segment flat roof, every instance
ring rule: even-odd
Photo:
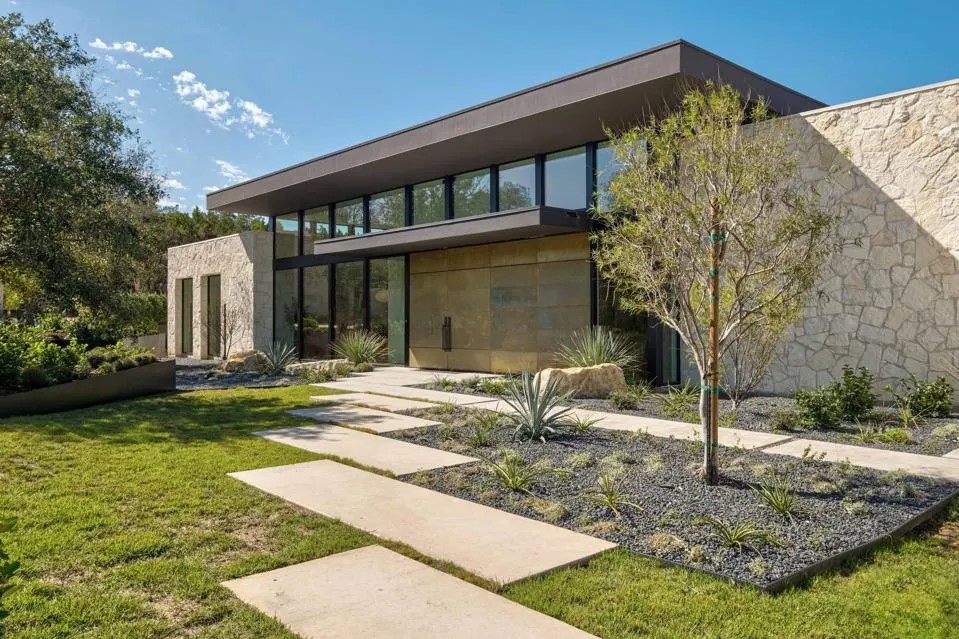
[[[742,93],[767,98],[772,109],[785,115],[825,106],[820,102],[768,79],[683,40],[677,40],[535,86],[231,186],[207,195],[207,208],[230,212],[274,215],[326,204],[554,150],[558,150],[605,138],[604,127],[618,128],[634,124],[650,114],[662,111],[677,103],[687,87],[710,79],[731,84]]]

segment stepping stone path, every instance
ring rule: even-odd
[[[593,636],[552,618],[382,547],[374,545],[259,574],[224,582],[240,599],[279,621],[305,639],[496,639],[588,639]]]
[[[346,424],[352,427],[364,429],[380,433],[438,425],[439,422],[351,405],[334,404],[312,408],[291,410],[289,414],[314,420],[318,422],[338,424]]]
[[[435,408],[435,403],[426,402],[382,395],[377,395],[366,393],[344,393],[344,394],[313,396],[311,400],[319,402],[349,403],[390,412]]]
[[[955,459],[843,444],[816,440],[797,439],[783,444],[764,449],[768,453],[801,457],[807,454],[825,454],[824,459],[831,462],[839,462],[847,460],[854,465],[886,471],[901,470],[908,473],[955,481],[959,481],[959,459]]]
[[[429,447],[409,443],[338,426],[325,424],[316,426],[280,429],[253,433],[260,437],[313,452],[351,459],[360,464],[399,474],[406,474],[478,461],[477,459]]]
[[[485,397],[418,388],[410,388],[374,382],[370,382],[360,379],[351,379],[342,381],[320,383],[314,385],[321,387],[335,390],[377,394],[438,403],[452,403],[458,405],[468,405],[493,401],[490,397]]]
[[[952,451],[945,454],[944,457],[954,459],[959,459],[959,449],[957,449]]]
[[[490,581],[505,584],[556,569],[581,563],[616,545],[609,542],[399,481],[326,460],[232,473],[232,477],[305,508],[384,538],[401,542],[428,556],[453,563]]]

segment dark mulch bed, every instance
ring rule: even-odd
[[[860,427],[853,423],[844,423],[837,429],[829,430],[807,429],[783,431],[804,438],[938,456],[959,448],[959,414],[948,418],[937,418],[925,419],[918,425],[908,429],[911,441],[907,443],[898,443],[856,440],[860,434]],[[722,421],[721,426],[768,432],[772,432],[773,413],[794,410],[797,404],[792,398],[761,396],[750,398],[740,404],[739,409],[733,412],[731,401],[720,400],[720,415],[729,416]],[[574,400],[572,404],[581,408],[614,413],[629,414],[689,422],[698,424],[698,406],[690,403],[688,415],[667,415],[663,410],[662,396],[667,392],[662,388],[638,401],[635,409],[619,409],[607,400],[599,399]],[[453,384],[435,382],[421,387],[484,396],[492,396],[468,381]]]
[[[389,433],[390,437],[489,459],[501,459],[506,450],[515,450],[528,463],[542,463],[555,470],[541,476],[527,494],[504,489],[484,462],[404,476],[400,479],[531,518],[538,519],[609,540],[639,553],[764,587],[785,576],[887,534],[959,490],[959,484],[894,473],[883,473],[810,459],[803,460],[729,448],[720,448],[723,477],[720,485],[708,487],[697,476],[702,453],[701,444],[595,429],[583,435],[564,435],[546,443],[512,442],[510,427],[499,427],[489,447],[475,447],[468,441],[472,426],[470,409],[456,408],[452,414],[437,410],[414,412],[450,424],[446,428],[436,427]],[[750,486],[776,472],[789,477],[799,501],[800,513],[793,522],[770,509]],[[759,543],[753,548],[734,549],[722,545],[711,527],[697,520],[707,515],[732,525],[750,521],[783,544]],[[614,478],[625,499],[639,505],[642,510],[623,504],[621,518],[585,496],[604,473]]]
[[[215,369],[215,363],[203,364],[192,363],[188,365],[177,365],[176,374],[176,389],[187,391],[238,388],[265,388],[306,384],[306,380],[300,377],[287,375],[268,375],[257,373],[240,372],[236,373],[225,373]]]

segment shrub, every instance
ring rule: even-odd
[[[353,372],[361,373],[370,372],[374,370],[373,364],[366,362],[362,362],[357,364],[353,367]]]
[[[596,488],[585,492],[584,496],[595,504],[602,506],[610,510],[618,520],[622,515],[621,511],[624,506],[628,506],[641,511],[642,507],[635,503],[627,500],[621,490],[619,483],[616,482],[611,475],[603,473],[598,479]]]
[[[940,417],[949,417],[953,401],[954,390],[947,380],[941,376],[935,382],[925,382],[918,379],[915,375],[911,375],[909,380],[903,382],[903,391],[895,396],[898,405],[902,399],[919,418]]]
[[[843,369],[842,378],[833,385],[842,407],[843,413],[843,418],[849,421],[854,421],[863,417],[872,410],[876,402],[876,395],[873,391],[874,376],[867,368],[859,367],[858,373],[846,365]]]
[[[834,429],[840,425],[844,412],[842,402],[834,387],[820,387],[810,390],[796,392],[795,397],[803,423],[807,427],[811,428]]]
[[[748,548],[755,549],[758,544],[765,543],[778,546],[783,544],[771,534],[758,528],[753,522],[748,521],[732,526],[713,517],[701,517],[697,519],[697,523],[709,526],[721,545],[739,549]]]
[[[274,341],[265,354],[266,358],[266,362],[265,373],[272,375],[276,375],[282,373],[286,367],[297,361],[297,354],[295,346],[289,342],[281,340]]]
[[[897,444],[908,444],[912,442],[912,438],[908,430],[899,427],[884,429],[885,428],[864,427],[860,425],[858,434],[851,437],[853,441],[860,444],[878,443]]]
[[[477,382],[476,387],[478,390],[486,394],[498,396],[505,395],[508,391],[510,384],[509,380],[502,378],[484,378]]]
[[[673,417],[686,417],[691,411],[692,404],[698,399],[699,393],[691,384],[687,383],[679,387],[669,386],[665,395],[660,395],[659,398],[662,403],[663,413],[668,416]]]
[[[548,470],[546,466],[539,462],[532,464],[526,464],[522,457],[516,452],[510,451],[505,454],[500,462],[491,461],[487,463],[490,470],[503,487],[513,491],[530,492],[529,490]]]
[[[623,368],[627,368],[639,359],[639,351],[630,339],[603,326],[593,326],[588,328],[575,331],[566,343],[560,345],[554,355],[556,361],[565,367],[582,367],[611,363]]]
[[[152,351],[138,347],[128,347],[119,342],[113,345],[96,347],[86,352],[84,356],[86,361],[90,368],[97,370],[99,374],[129,369],[155,362],[157,357]],[[109,371],[104,370],[105,364],[110,364]]]
[[[617,390],[610,393],[608,399],[615,408],[622,410],[632,410],[636,408],[638,399],[634,393],[627,389],[628,390]]]
[[[346,359],[353,365],[364,364],[372,364],[382,359],[387,354],[387,342],[385,338],[375,333],[364,330],[351,330],[345,332],[342,336],[338,337],[332,346],[332,351],[339,357]]]
[[[519,383],[512,387],[505,401],[513,410],[507,417],[515,426],[514,439],[517,437],[545,442],[547,437],[556,432],[556,427],[564,423],[566,417],[572,409],[568,407],[563,407],[559,405],[568,399],[568,394],[559,393],[558,380],[554,377],[542,387],[541,378],[533,375],[527,370],[523,374]]]

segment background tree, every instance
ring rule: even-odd
[[[611,182],[610,205],[595,214],[604,227],[595,233],[595,259],[603,276],[614,284],[624,310],[651,313],[678,333],[701,377],[700,416],[704,434],[704,476],[708,484],[717,481],[717,460],[719,361],[739,339],[750,339],[754,331],[763,331],[769,339],[782,336],[817,283],[823,266],[835,247],[836,218],[813,187],[801,180],[794,148],[796,134],[785,120],[773,120],[764,102],[748,103],[731,87],[710,85],[687,93],[680,107],[670,114],[611,138],[621,169]]]
[[[110,270],[113,258],[136,250],[139,232],[127,211],[134,203],[155,202],[160,194],[159,184],[137,137],[112,106],[101,104],[91,87],[93,59],[81,49],[75,37],[57,35],[49,21],[27,26],[17,13],[0,18],[0,283],[12,282],[31,294],[23,300],[25,305],[38,308],[48,305],[69,307],[77,302],[97,304],[110,298],[112,279],[103,275]]]

